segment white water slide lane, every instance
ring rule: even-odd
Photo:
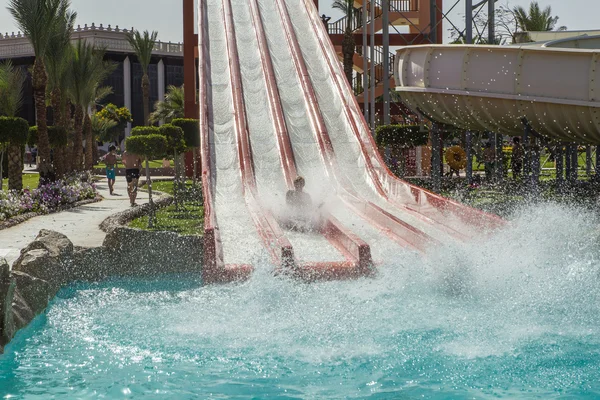
[[[499,226],[497,219],[445,199],[399,180],[391,175],[381,160],[327,35],[311,0],[201,0],[199,7],[200,101],[205,201],[205,261],[217,269],[235,265],[255,265],[266,257],[280,265],[290,261],[300,267],[319,264],[334,268],[371,259],[370,250],[375,261],[397,256],[399,247],[423,253],[429,244],[468,239],[474,226]],[[308,234],[281,230],[274,216],[285,207],[285,192],[289,189],[296,174],[306,177],[308,191],[316,204],[322,204],[328,216],[324,231]]]

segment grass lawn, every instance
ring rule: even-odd
[[[152,229],[148,229],[148,217],[146,216],[133,220],[129,225],[130,227],[154,231],[169,231],[184,235],[202,235],[204,231],[204,210],[201,199],[196,200],[185,200],[178,211],[174,204],[162,209],[157,210],[155,224]],[[153,190],[164,192],[173,195],[173,181],[158,181],[153,183]],[[186,188],[189,189],[193,187],[191,179],[186,182]],[[146,188],[145,184],[142,188]]]
[[[150,161],[149,162],[149,167],[152,168],[163,168],[163,161],[161,160],[152,160]],[[106,166],[104,162],[100,162],[94,167],[97,168],[106,168]],[[119,168],[124,168],[123,162],[119,162],[118,165]],[[173,159],[169,161],[171,167],[175,166],[174,165]],[[145,162],[143,162],[141,167],[145,168]]]
[[[175,205],[171,205],[165,208],[159,209],[156,213],[156,219],[153,229],[148,229],[148,217],[146,216],[133,220],[129,225],[130,227],[154,231],[169,231],[184,235],[202,235],[204,222],[204,211],[202,206],[185,203],[181,211],[177,211]]]
[[[39,174],[35,173],[37,174],[23,174],[23,188],[26,188],[35,189],[38,187],[39,183]],[[3,190],[6,191],[8,190],[8,179],[6,178],[7,179],[3,179]]]
[[[173,195],[173,181],[157,181],[152,183],[153,192],[154,191],[158,191],[166,193]],[[192,180],[186,180],[186,188],[189,188],[188,189],[192,187]],[[143,189],[147,189],[147,185],[144,184],[141,188]]]

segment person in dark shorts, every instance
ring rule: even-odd
[[[125,151],[122,157],[122,161],[125,166],[126,170],[126,180],[128,184],[128,193],[132,207],[137,205],[135,201],[137,196],[138,182],[140,175],[140,168],[142,161],[140,156]]]

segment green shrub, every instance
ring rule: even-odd
[[[167,138],[167,151],[169,155],[173,154],[174,152],[181,153],[186,150],[186,143],[183,138],[184,136],[184,131],[179,127],[169,124],[165,124],[159,128],[159,133]]]
[[[154,126],[138,126],[133,128],[131,132],[131,136],[140,136],[153,135],[160,134],[159,129],[158,127]]]
[[[66,129],[62,127],[56,126],[48,126],[48,132],[50,147],[52,148],[65,147],[68,143],[68,133]],[[29,132],[26,143],[31,147],[37,145],[38,141],[38,130],[37,126],[29,127]]]
[[[171,123],[172,125],[180,127],[184,133],[184,139],[187,147],[189,148],[200,147],[200,137],[199,120],[193,119],[180,118],[178,119],[174,119]]]
[[[164,156],[168,148],[167,140],[165,136],[158,134],[150,134],[146,135],[140,135],[128,137],[125,141],[125,147],[127,152],[146,157],[149,159],[159,158]]]
[[[375,139],[378,146],[412,147],[427,145],[429,138],[429,130],[419,125],[384,125],[376,128]]]
[[[28,133],[29,127],[28,123],[25,119],[17,117],[0,117],[0,142],[5,143],[9,142],[16,145],[21,145],[27,143]]]

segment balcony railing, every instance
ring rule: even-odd
[[[374,47],[374,56],[373,61],[375,65],[375,75],[374,73],[376,87],[384,79],[385,75],[383,64],[383,59],[384,55],[382,47]],[[353,87],[356,95],[360,95],[363,91],[362,84],[362,77],[355,75],[353,79]],[[394,68],[395,54],[390,52],[388,55],[388,69],[387,73],[388,77],[393,76]],[[362,56],[363,47],[359,46],[356,53]],[[367,75],[370,75],[370,71],[367,71]],[[365,47],[367,51],[370,49]]]
[[[127,40],[125,35],[132,30],[125,29],[121,29],[117,26],[113,28],[109,24],[106,28],[101,24],[97,27],[93,22],[91,26],[86,25],[75,28],[72,34],[72,40],[84,39],[92,42],[96,45],[106,47],[106,51],[128,53],[134,53]],[[35,55],[32,47],[28,40],[21,32],[16,33],[0,35],[0,59],[6,58],[27,57]],[[183,43],[160,42],[156,42],[153,53],[157,55],[169,56],[183,56]]]

